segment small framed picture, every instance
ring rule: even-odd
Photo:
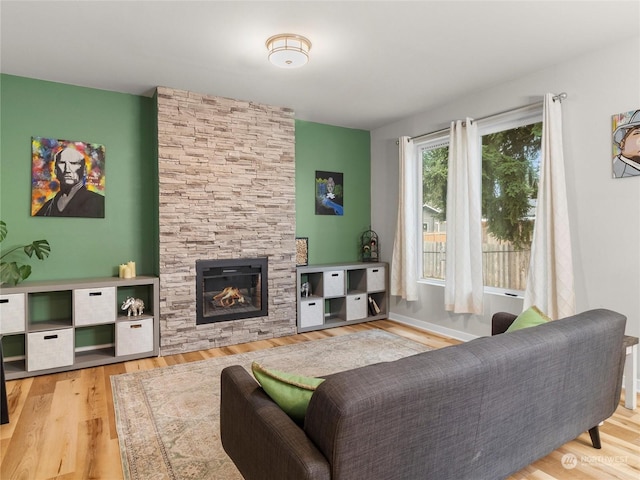
[[[308,266],[308,237],[296,237],[296,266]]]
[[[316,215],[331,215],[344,216],[344,177],[343,173],[338,172],[316,171],[315,185],[316,199],[315,211]]]

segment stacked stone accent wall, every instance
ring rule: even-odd
[[[165,355],[205,349],[292,334],[296,332],[295,219],[295,129],[293,112],[289,109],[205,95],[163,87],[157,88],[158,125],[160,306],[161,355]],[[196,326],[195,261],[202,259],[230,259],[268,256],[269,316]]]

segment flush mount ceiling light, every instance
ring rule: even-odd
[[[269,58],[270,62],[279,67],[284,68],[297,68],[307,63],[309,58],[309,51],[311,47],[311,42],[306,38],[302,36],[294,34],[279,34],[271,37],[266,41],[266,46],[269,52]]]

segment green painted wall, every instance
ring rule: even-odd
[[[136,261],[138,274],[158,274],[158,228],[156,104],[155,99],[0,74],[0,218],[8,224],[9,235],[0,247],[4,249],[45,237],[51,244],[51,256],[43,262],[33,259],[24,261],[34,266],[30,280],[68,279],[117,275],[117,265],[128,260]],[[314,264],[359,261],[359,237],[370,226],[370,132],[296,120],[296,236],[309,237],[309,263]],[[101,143],[106,146],[106,213],[104,219],[30,217],[31,136],[41,136]],[[345,212],[343,216],[315,215],[314,187],[316,170],[343,172],[344,176]]]
[[[158,190],[156,112],[155,99],[1,74],[0,79],[0,218],[7,223],[9,233],[0,250],[5,251],[13,246],[47,238],[51,246],[51,256],[44,261],[18,256],[21,262],[31,264],[34,271],[27,281],[86,278],[118,275],[117,265],[130,260],[135,260],[138,274],[158,275]],[[359,237],[370,225],[370,132],[301,121],[296,121],[296,235],[310,237],[310,264],[359,261]],[[30,217],[31,187],[31,136],[38,136],[98,143],[106,145],[106,211],[104,219]],[[315,215],[314,187],[316,170],[343,172],[344,176],[345,214],[339,217]],[[113,327],[84,328],[77,333],[76,342],[77,347],[113,342]],[[24,335],[3,337],[6,355],[24,355]],[[70,304],[62,307],[68,318]]]
[[[370,228],[370,133],[366,131],[333,126],[296,120],[296,236],[309,238],[309,264],[359,261],[359,244],[361,234]],[[343,172],[344,190],[344,216],[315,215],[315,171]]]
[[[69,279],[118,275],[117,265],[130,260],[135,261],[139,275],[158,273],[158,225],[156,113],[155,99],[5,75],[0,75],[0,218],[6,222],[9,232],[2,249],[44,238],[51,244],[51,256],[44,261],[26,260],[34,267],[30,280]],[[31,136],[39,136],[99,143],[106,146],[106,162],[105,219],[30,217]]]

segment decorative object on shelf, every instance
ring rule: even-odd
[[[15,285],[29,277],[32,269],[30,265],[20,265],[16,262],[8,262],[3,259],[21,248],[29,258],[35,253],[38,259],[43,260],[50,255],[50,246],[47,240],[36,240],[29,244],[17,246],[8,250],[3,252],[0,256],[0,285],[5,284],[10,284]],[[7,235],[8,231],[5,221],[0,221],[0,242],[4,241]]]
[[[301,297],[308,297],[312,295],[311,290],[309,282],[303,282],[301,286]]]
[[[315,215],[333,215],[344,216],[344,200],[343,173],[334,172],[316,171],[315,185],[316,199]]]
[[[305,37],[300,35],[287,33],[275,35],[269,38],[266,42],[266,46],[269,52],[268,57],[271,63],[282,68],[296,68],[305,65],[309,59],[309,52],[311,48],[311,42]]]
[[[378,315],[382,312],[378,305],[376,301],[372,297],[371,295],[368,296],[369,306],[369,310],[371,315]]]
[[[361,240],[361,258],[363,262],[379,262],[379,252],[380,250],[377,233],[370,229],[362,233]]]
[[[296,266],[304,266],[308,265],[308,237],[296,237]]]
[[[613,178],[640,176],[640,161],[637,156],[637,147],[640,142],[640,109],[618,114],[612,116],[613,157],[612,164],[612,168]]]
[[[121,306],[121,310],[127,310],[127,315],[128,317],[132,315],[137,316],[142,315],[144,310],[144,303],[141,299],[137,299],[132,297],[127,297]]]
[[[135,262],[129,261],[128,263],[119,265],[119,278],[123,278],[128,279],[136,277],[136,267]]]
[[[40,137],[32,137],[32,183],[31,216],[83,217],[88,218],[105,218],[105,146],[93,143]]]

